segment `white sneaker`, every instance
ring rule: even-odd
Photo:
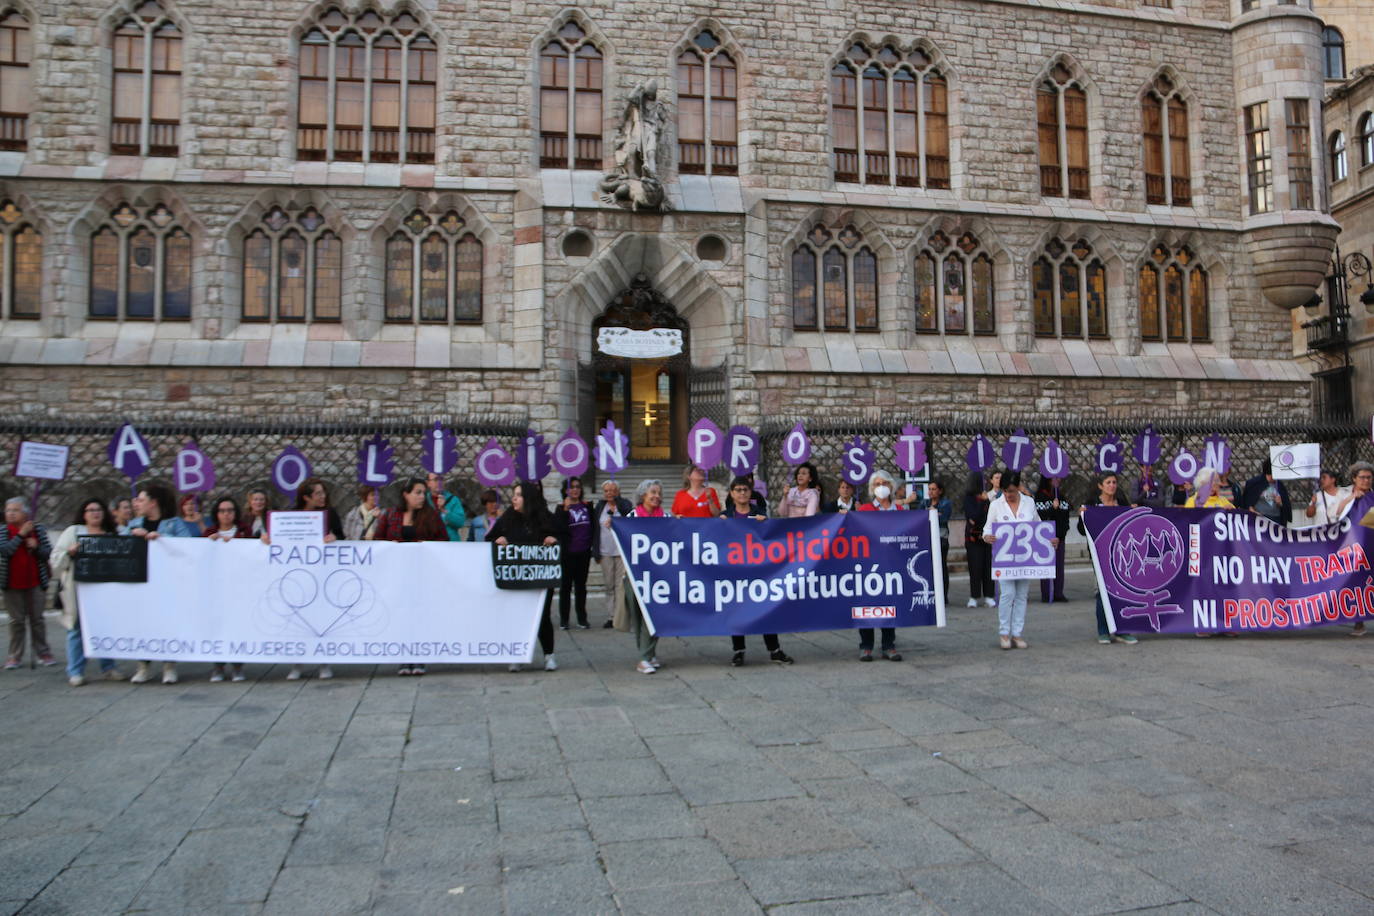
[[[301,679],[302,673],[299,666],[292,666],[287,675],[286,676],[286,680],[292,681]]]
[[[977,607],[979,603],[978,599],[971,597],[967,603],[967,607],[972,608]]]
[[[636,669],[638,673],[649,675],[655,673],[656,669],[648,662],[641,660],[637,665]]]
[[[318,671],[318,679],[332,679],[333,675],[332,668],[323,664]]]
[[[225,681],[225,673],[221,670],[214,670],[210,676],[209,680],[213,683],[219,683]]]
[[[144,683],[150,680],[150,672],[148,663],[144,662],[139,662],[133,675],[129,679],[131,683],[138,684]]]
[[[547,654],[544,669],[546,671],[555,671],[559,668],[553,654]]]
[[[72,688],[83,686],[86,682],[84,676],[77,675],[75,676],[69,677],[68,682]]]
[[[508,666],[508,671],[511,673],[517,673],[523,670],[523,666],[519,664],[512,664]]]
[[[987,597],[982,600],[985,607],[997,607],[997,602],[995,598]]]
[[[649,659],[649,663],[656,671],[663,666],[656,656]]]
[[[233,670],[231,676],[231,682],[244,682],[246,678],[241,667],[240,667]]]
[[[165,685],[176,684],[178,681],[178,677],[175,663],[163,663],[162,683]]]

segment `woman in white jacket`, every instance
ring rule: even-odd
[[[1028,643],[1022,638],[1030,579],[1001,579],[998,584],[999,643],[1001,649],[1028,649]],[[992,544],[996,537],[994,525],[1009,522],[1036,522],[1040,520],[1033,500],[1021,492],[1021,474],[1016,471],[1010,471],[1003,475],[1001,483],[1002,494],[990,503],[984,529],[986,542]],[[1058,538],[1051,538],[1052,545],[1058,547]]]
[[[55,542],[49,561],[52,572],[58,580],[62,599],[62,623],[67,629],[67,672],[69,684],[75,688],[86,683],[84,674],[86,661],[81,630],[75,578],[75,559],[80,551],[79,536],[84,535],[115,535],[115,522],[103,500],[89,497],[82,503],[76,523],[66,528]],[[112,659],[99,659],[102,677],[108,680],[123,680],[124,676],[118,671]]]

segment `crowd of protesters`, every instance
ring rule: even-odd
[[[561,500],[551,512],[540,484],[523,481],[511,488],[508,506],[495,488],[481,492],[473,516],[439,474],[403,481],[393,506],[383,507],[378,489],[364,485],[356,489],[357,504],[340,517],[325,481],[312,477],[300,485],[292,509],[324,513],[325,540],[456,541],[561,545],[562,578],[558,588],[558,628],[590,629],[586,583],[594,562],[600,569],[609,612],[603,626],[635,635],[636,671],[648,675],[659,670],[658,643],[628,582],[626,566],[610,527],[616,518],[720,518],[747,525],[770,517],[801,518],[828,512],[934,510],[938,523],[944,592],[949,590],[948,552],[953,505],[941,480],[910,486],[879,469],[860,488],[841,478],[829,500],[818,469],[809,462],[794,467],[791,480],[771,508],[752,475],[734,477],[722,497],[703,468],[689,463],[670,501],[660,480],[644,480],[628,500],[614,479],[602,483],[599,501],[591,502],[577,476],[562,481]],[[10,627],[5,669],[20,667],[27,648],[38,666],[57,665],[48,643],[43,613],[51,580],[57,582],[62,624],[67,628],[67,677],[73,687],[87,683],[74,571],[82,536],[203,537],[222,542],[240,539],[270,540],[271,496],[263,489],[252,489],[240,500],[227,492],[203,502],[197,494],[177,495],[164,485],[147,484],[131,498],[82,500],[72,521],[54,541],[20,497],[5,504],[6,534],[0,541],[0,575]],[[971,472],[961,495],[970,607],[997,607],[999,648],[1029,648],[1024,633],[1030,580],[993,581],[992,556],[996,524],[1013,521],[1053,521],[1054,577],[1040,580],[1043,603],[1065,602],[1065,542],[1075,513],[1078,533],[1086,534],[1080,511],[1090,506],[1129,507],[1133,504],[1118,474],[1100,474],[1086,503],[1075,506],[1062,491],[1062,478],[1043,477],[1031,495],[1018,471]],[[1308,504],[1296,506],[1266,460],[1256,475],[1237,487],[1227,474],[1206,468],[1169,495],[1147,466],[1133,487],[1135,505],[1220,508],[1254,512],[1281,526],[1327,525],[1348,515],[1374,488],[1374,466],[1360,461],[1350,467],[1348,487],[1335,470],[1324,470]],[[538,636],[546,671],[557,670],[552,609],[555,589],[545,593]],[[1136,644],[1136,636],[1110,633],[1100,594],[1095,606],[1098,643]],[[900,661],[895,628],[879,628],[877,651],[884,660]],[[244,681],[243,664],[215,663],[210,681]],[[775,633],[761,636],[772,663],[794,664]],[[875,630],[859,628],[859,660],[874,661]],[[731,666],[746,663],[746,636],[731,636]],[[130,682],[151,681],[153,660],[137,661]],[[97,659],[101,679],[125,679],[112,660]],[[177,664],[161,662],[162,683],[177,683]],[[397,672],[404,676],[425,675],[424,664],[405,664]],[[287,679],[303,677],[301,666],[291,666]],[[323,680],[334,675],[324,664],[315,673]],[[1364,623],[1357,623],[1350,635],[1364,635]]]

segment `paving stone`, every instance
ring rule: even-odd
[[[35,896],[67,867],[96,836],[90,833],[56,835],[0,840],[0,884],[6,896],[19,895],[27,899]]]
[[[849,752],[847,756],[873,779],[888,787],[891,791],[905,798],[925,797],[931,795],[973,791],[981,788],[985,785],[976,777],[916,746],[908,746]]]
[[[912,891],[904,891],[899,893],[856,896],[835,900],[790,904],[769,909],[770,916],[937,916],[942,912]]]
[[[665,794],[633,797],[588,799],[582,803],[593,836],[598,843],[626,840],[699,836],[704,834],[704,828],[677,794]]]
[[[731,881],[737,877],[718,845],[707,838],[689,837],[672,839],[646,840],[603,844],[598,848],[609,880],[615,891],[674,885]]]
[[[580,862],[560,865],[511,870],[503,876],[507,912],[513,914],[570,913],[608,914],[617,911],[606,877],[595,862]]]
[[[294,828],[269,827],[251,828],[198,829],[189,833],[170,858],[155,871],[133,904],[134,909],[178,909],[190,901],[205,901],[209,905],[237,905],[264,902],[286,856],[295,832]]]
[[[671,790],[671,785],[658,762],[650,758],[627,759],[583,761],[568,764],[568,773],[578,796],[583,799],[592,798],[658,794]]]
[[[740,880],[720,882],[670,885],[628,890],[617,890],[615,897],[622,913],[628,916],[656,916],[667,913],[698,914],[703,916],[747,916],[763,912]]]
[[[1055,822],[1078,824],[1106,823],[1138,818],[1168,816],[1177,810],[1165,801],[1148,798],[1128,786],[1110,781],[1081,766],[1059,762],[1044,765],[987,770],[980,773],[982,779],[996,788],[1014,797]]]
[[[794,781],[775,770],[758,751],[735,740],[714,736],[664,736],[647,739],[647,743],[666,771],[675,788],[691,804],[700,805],[733,801],[762,800],[797,796],[803,794]]]
[[[991,913],[1013,913],[1026,916],[1061,916],[1065,911],[1040,897],[993,864],[971,864],[930,869],[907,873],[907,877],[923,899],[928,900],[943,913],[976,916]]]
[[[812,853],[786,857],[740,860],[734,865],[757,900],[766,907],[777,904],[899,892],[905,889],[905,883],[896,871],[864,849]]]
[[[354,866],[303,866],[283,868],[272,887],[263,910],[264,914],[295,914],[312,911],[336,914],[359,914],[368,912],[372,888],[376,879],[375,871]]]
[[[738,803],[697,807],[694,812],[712,839],[733,859],[775,857],[789,854],[860,847],[863,843],[856,835],[830,818],[821,804],[813,799],[781,799],[776,801]]]
[[[96,912],[122,912],[128,907],[157,866],[157,862],[145,862],[77,867],[69,867],[58,874],[29,904],[28,909],[31,913],[60,914]],[[7,887],[18,887],[10,883]]]

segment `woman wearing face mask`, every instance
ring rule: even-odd
[[[899,511],[908,508],[895,499],[896,492],[893,478],[884,471],[874,471],[870,477],[868,485],[871,501],[858,507],[858,511]],[[881,654],[884,659],[895,662],[903,660],[901,654],[895,650],[895,628],[885,626],[881,631]],[[873,662],[874,628],[860,628],[860,662]]]
[[[1001,649],[1027,649],[1029,644],[1022,638],[1030,579],[1013,579],[1001,581],[998,598],[999,622],[999,643]],[[1021,492],[1021,474],[1010,470],[1001,477],[1002,496],[989,504],[984,539],[991,546],[997,537],[995,526],[1001,523],[1035,521],[1040,520],[1033,501]],[[1059,538],[1051,538],[1051,545],[1057,548]]]
[[[510,506],[487,531],[485,540],[499,544],[553,545],[559,542],[559,530],[549,511],[538,483],[520,480],[513,489]],[[554,671],[558,668],[554,654],[554,633],[550,614],[554,590],[546,589],[539,624],[538,637],[545,659],[545,671]],[[513,664],[508,669],[513,672],[521,670],[521,665]]]
[[[1097,483],[1098,496],[1083,505],[1084,509],[1094,506],[1130,508],[1130,502],[1120,490],[1119,479],[1115,473],[1105,473]],[[1132,634],[1119,634],[1114,640],[1109,631],[1106,619],[1102,596],[1099,591],[1096,600],[1096,616],[1099,644],[1110,645],[1115,640],[1127,644],[1136,644],[1139,640]],[[1081,535],[1088,536],[1081,511],[1077,526]]]

